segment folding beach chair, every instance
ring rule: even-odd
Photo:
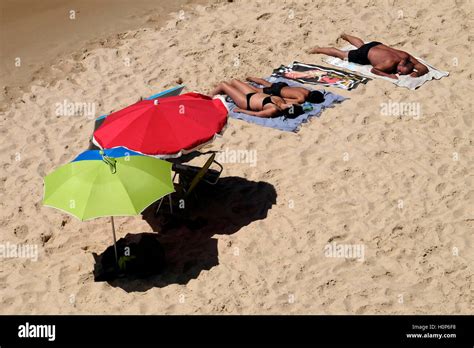
[[[175,185],[175,194],[178,198],[178,200],[185,199],[183,200],[189,199],[193,194],[196,199],[195,188],[202,182],[212,185],[215,185],[218,181],[223,170],[223,166],[215,160],[216,155],[214,152],[206,162],[203,167],[199,167],[175,163],[172,168],[175,173],[173,179],[173,183],[178,175],[178,181]],[[168,196],[171,214],[173,214],[173,202],[172,202],[171,194]],[[157,215],[165,198],[164,196],[159,202],[155,214]],[[214,164],[219,168],[217,169],[213,169],[209,168]]]

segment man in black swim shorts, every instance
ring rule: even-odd
[[[358,48],[357,49],[348,51],[348,61],[351,62],[363,65],[370,65],[370,60],[369,62],[368,56],[370,49],[378,45],[381,45],[382,43],[374,41],[363,45]]]
[[[363,65],[372,65],[371,73],[391,78],[398,79],[397,74],[402,75],[409,75],[413,77],[418,77],[424,75],[428,72],[428,68],[407,52],[395,49],[376,41],[365,43],[362,39],[352,36],[343,33],[340,37],[358,48],[350,51],[344,51],[331,47],[316,47],[307,52],[311,54],[323,54],[335,57],[355,63]]]

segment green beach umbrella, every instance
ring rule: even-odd
[[[172,163],[143,155],[123,148],[117,148],[108,150],[92,150],[86,151],[80,155],[73,161],[59,168],[45,177],[45,186],[43,204],[67,212],[83,221],[100,217],[111,216],[115,253],[117,258],[116,238],[113,217],[138,215],[147,207],[164,196],[174,192],[174,188],[171,177]],[[107,155],[108,151],[111,156]]]

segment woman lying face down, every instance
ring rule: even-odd
[[[266,93],[261,89],[249,85],[239,80],[234,79],[229,82],[222,82],[217,85],[215,89],[211,92],[212,96],[220,94],[226,94],[231,98],[237,106],[235,111],[258,117],[267,118],[283,116],[290,118],[294,118],[304,113],[302,106],[298,104],[296,100],[290,98],[288,99]]]
[[[315,90],[309,90],[305,88],[301,87],[291,87],[286,83],[283,82],[271,83],[263,79],[254,77],[247,77],[247,81],[252,82],[264,86],[264,88],[254,88],[259,92],[281,97],[285,99],[288,102],[293,103],[302,104],[306,102],[317,104],[324,102],[325,98],[323,93],[319,91]]]

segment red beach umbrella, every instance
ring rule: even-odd
[[[104,122],[94,133],[93,141],[99,146],[106,149],[122,146],[139,153],[160,157],[178,157],[183,153],[189,152],[213,140],[215,136],[221,133],[226,126],[228,111],[223,101],[218,98],[213,98],[196,93],[188,93],[178,96],[149,100],[143,100],[109,115]]]

